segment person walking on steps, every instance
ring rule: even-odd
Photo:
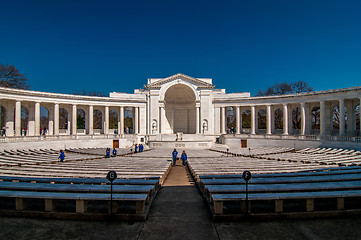
[[[176,166],[176,161],[178,153],[175,148],[174,151],[172,153],[173,166]]]
[[[135,151],[133,152],[137,153],[138,151],[138,146],[139,145],[135,144]]]
[[[60,150],[60,154],[58,158],[59,160],[60,158],[60,162],[64,162],[65,156],[65,154],[63,150]]]
[[[184,150],[181,155],[181,158],[183,166],[186,166],[187,155]]]

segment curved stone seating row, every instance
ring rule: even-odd
[[[222,148],[217,148],[217,146],[212,148],[209,150],[213,151],[225,154],[225,155],[236,156],[248,156],[246,157],[253,156],[257,156],[269,154],[283,153],[293,151],[295,150],[293,148],[283,147],[269,147],[249,148],[231,149],[227,149],[223,146]]]
[[[359,151],[347,149],[335,148],[308,148],[304,149],[296,151],[297,153],[310,154],[349,154],[354,155],[361,154],[361,152]]]
[[[314,163],[326,165],[333,165],[346,166],[361,165],[361,155],[360,151],[339,149],[326,148],[324,149],[306,149],[295,152],[281,153],[268,155],[256,156],[260,158],[265,158],[270,160],[285,161],[295,162],[310,163]]]
[[[18,153],[18,155],[0,155],[0,174],[9,176],[13,175],[22,176],[45,177],[71,178],[75,177],[94,178],[100,178],[105,177],[109,170],[114,170],[118,172],[119,178],[151,178],[153,177],[160,178],[160,182],[163,182],[170,169],[170,159],[154,157],[147,157],[147,154],[141,153],[144,157],[138,157],[138,154],[134,154],[124,157],[103,158],[93,154],[66,152],[66,157],[64,162],[60,163],[58,159],[58,153],[54,154],[47,154],[35,153],[32,154]]]
[[[106,148],[70,148],[66,150],[69,152],[84,154],[89,154],[101,156],[105,156]],[[117,148],[117,154],[118,156],[122,156],[133,153],[130,149],[131,148]]]
[[[247,204],[245,191],[246,191],[245,183],[240,174],[236,175],[207,175],[199,176],[199,185],[212,210],[215,219],[236,219],[248,217],[269,217],[328,216],[333,216],[338,214],[361,213],[361,167],[339,167],[337,168],[331,168],[293,173],[258,174],[254,174],[248,185],[248,204]]]
[[[15,151],[13,150],[9,151],[5,150],[0,153],[0,166],[10,166],[33,165],[37,165],[45,163],[56,163],[60,160],[58,159],[59,155],[59,152],[55,150],[49,149],[50,150],[43,149],[37,150],[33,150],[19,150]],[[70,153],[66,152],[66,157],[67,161],[79,161],[93,159],[100,157],[95,155],[89,154],[82,154]]]
[[[104,219],[108,217],[111,208],[115,218],[131,220],[145,220],[149,207],[160,185],[167,175],[171,167],[171,163],[167,157],[149,157],[145,153],[141,158],[135,154],[128,156],[107,158],[85,153],[66,153],[65,162],[59,163],[57,152],[53,154],[49,150],[49,154],[37,152],[14,154],[6,153],[0,157],[12,156],[14,161],[22,162],[26,160],[26,164],[19,164],[14,166],[0,165],[0,213],[11,215],[65,218],[96,219]],[[115,198],[113,207],[110,206],[110,190],[109,181],[105,179],[109,169],[117,172],[118,177],[114,182],[113,190]],[[56,157],[56,162],[52,161],[52,157]]]
[[[50,178],[44,179],[29,177],[13,177],[1,176],[0,187],[0,214],[15,216],[46,216],[58,218],[67,217],[81,219],[105,219],[109,217],[110,208],[112,208],[113,217],[118,219],[135,220],[145,220],[149,210],[149,206],[159,188],[158,179],[119,179],[114,181],[113,192],[113,205],[110,204],[110,185],[102,185],[108,180],[102,179],[62,179]]]
[[[111,183],[107,179],[101,178],[49,178],[31,177],[9,176],[0,176],[0,181],[21,182],[42,183],[46,183],[69,184],[89,184],[93,185],[98,184],[104,185],[108,185]],[[151,177],[153,178],[141,179],[123,179],[117,178],[114,182],[113,180],[113,185],[152,185],[159,186],[159,177]]]
[[[208,158],[205,160],[199,159],[189,158],[189,168],[196,178],[200,175],[216,174],[220,175],[239,174],[245,170],[249,170],[255,173],[264,173],[287,172],[291,172],[307,170],[311,169],[315,169],[324,168],[324,166],[315,163],[313,164],[306,164],[298,162],[276,161],[269,161],[271,160],[249,157],[235,157],[231,157],[215,158]]]

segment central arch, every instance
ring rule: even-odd
[[[196,97],[192,89],[188,86],[184,84],[177,84],[168,88],[165,94],[164,101],[165,99],[165,110],[166,118],[172,133],[182,132],[188,134],[195,134],[196,130]]]

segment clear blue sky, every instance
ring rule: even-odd
[[[178,73],[183,73],[193,77],[212,78],[216,88],[224,88],[229,92],[251,92],[253,96],[259,89],[264,89],[276,83],[304,80],[317,90],[323,90],[361,85],[361,1],[306,0],[298,1],[257,0],[241,1],[187,1],[165,0],[142,1],[48,0],[39,1],[19,0],[0,0],[1,11],[0,18],[0,63],[13,64],[27,77],[32,90],[66,93],[84,90],[89,91],[101,91],[107,94],[113,91],[132,93],[134,89],[143,87],[148,78],[166,77]]]

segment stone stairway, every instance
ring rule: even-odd
[[[172,168],[167,178],[157,196],[153,204],[147,219],[143,226],[138,239],[211,239],[209,240],[219,239],[214,225],[207,207],[188,170],[184,167],[180,165],[180,161],[178,161],[178,165]]]

